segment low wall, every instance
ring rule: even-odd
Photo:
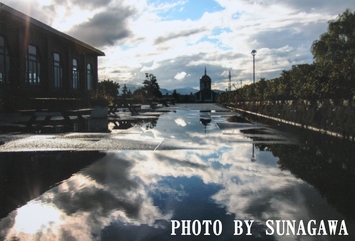
[[[293,100],[271,101],[252,101],[238,102],[230,106],[230,107],[242,112],[246,112],[279,121],[318,131],[326,132],[326,133],[348,139],[354,140],[355,136],[355,101],[341,100],[334,100],[328,99],[326,100],[311,101],[305,100]]]

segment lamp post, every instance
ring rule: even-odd
[[[251,53],[251,54],[253,57],[253,84],[255,84],[255,56],[257,52],[256,50],[252,50]]]

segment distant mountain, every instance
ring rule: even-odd
[[[190,87],[184,87],[186,88],[181,88],[173,89],[169,90],[164,88],[160,88],[160,90],[162,94],[162,95],[166,95],[166,94],[170,95],[174,94],[173,93],[175,89],[177,93],[181,95],[186,95],[195,94],[198,90],[195,89]]]
[[[215,93],[220,94],[225,92],[226,91],[220,90],[213,90]]]
[[[131,91],[132,94],[133,92],[141,87],[141,85],[126,84],[127,89]],[[124,84],[120,84],[119,93],[119,95],[122,95],[122,91],[123,91]]]
[[[160,92],[161,92],[163,96],[167,94],[170,95],[172,95],[173,91],[170,91],[166,89],[162,88],[160,88]]]
[[[183,88],[176,88],[178,89],[169,90],[173,93],[174,90],[176,90],[177,93],[181,95],[190,95],[191,93],[194,94],[197,92],[198,92],[198,90],[194,88],[190,87],[187,87]]]
[[[190,87],[187,87],[183,88],[177,88],[176,91],[178,93],[181,95],[190,95],[191,93],[194,94],[200,90],[197,90],[197,89]],[[213,91],[217,93],[218,94],[225,92],[226,91],[218,90],[213,89]],[[175,90],[170,90],[170,92],[172,92]]]

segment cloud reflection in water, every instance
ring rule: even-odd
[[[207,192],[211,196],[197,205],[204,206],[216,203],[225,209],[224,214],[232,213],[241,218],[246,216],[253,196],[280,190],[299,182],[287,172],[281,174],[275,167],[259,166],[249,166],[250,144],[241,145],[236,149],[229,147],[220,148],[216,151],[210,150],[188,151],[161,151],[157,152],[139,151],[110,152],[102,159],[64,181],[58,186],[48,191],[35,200],[37,202],[54,207],[61,212],[60,221],[51,226],[52,234],[66,239],[71,238],[75,240],[90,240],[94,236],[100,236],[102,229],[114,223],[124,223],[137,226],[144,225],[160,228],[169,229],[168,222],[175,215],[185,215],[176,213],[176,210],[181,210],[184,205],[184,199],[192,195],[198,195],[207,185],[213,185],[213,192]],[[15,218],[15,224],[8,234],[8,238],[22,230],[13,231],[19,227]],[[202,180],[195,189],[187,188],[198,180]],[[153,199],[157,200],[157,196],[166,196],[157,204]],[[174,206],[166,204],[173,197]],[[281,205],[272,201],[270,205]],[[158,220],[166,220],[165,224]],[[45,232],[45,225],[41,231]],[[30,203],[22,208],[29,207]],[[20,208],[17,215],[20,216]],[[199,214],[195,214],[198,219]]]

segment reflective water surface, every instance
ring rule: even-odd
[[[181,105],[170,112],[166,112],[152,122],[141,123],[127,130],[112,130],[112,137],[157,143],[152,150],[137,149],[127,150],[60,152],[23,152],[1,153],[1,198],[2,208],[0,226],[0,240],[232,240],[355,240],[355,183],[354,144],[295,129],[284,130],[282,126],[271,126],[238,114],[211,108],[211,105]],[[313,227],[319,227],[320,220],[344,220],[348,235],[277,235],[266,235],[266,220],[295,220],[297,224],[314,220]],[[201,228],[200,235],[196,236],[193,231],[198,231],[196,225],[193,229],[176,229],[176,235],[172,235],[172,220],[192,220],[209,220],[213,223],[219,219],[222,225],[221,233],[215,234],[211,225],[209,236],[204,235],[205,227]],[[254,220],[251,230],[252,235],[246,235],[246,225],[242,235],[236,235],[234,220]],[[340,223],[335,234],[340,231]]]

